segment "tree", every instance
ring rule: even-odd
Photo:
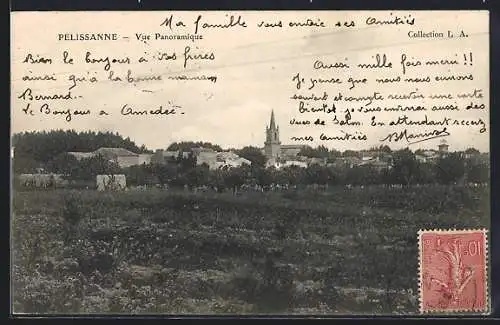
[[[195,155],[191,152],[189,153],[187,157],[184,157],[182,151],[179,151],[179,154],[176,161],[180,168],[180,171],[185,173],[186,172],[196,167],[197,163],[197,159]]]
[[[104,174],[117,174],[121,172],[121,169],[117,163],[108,160],[100,155],[99,155],[88,158],[85,158],[79,161],[77,165],[73,168],[71,172],[71,176],[73,179],[86,180],[93,180],[97,175]]]
[[[22,155],[18,154],[20,155],[15,155],[14,160],[13,158],[12,164],[13,172],[16,173],[36,173],[36,169],[41,167],[41,163],[40,163],[31,157],[30,156]]]
[[[330,183],[332,185],[336,185],[347,184],[346,179],[347,171],[350,169],[340,166],[330,166],[332,167],[327,167],[331,176]]]
[[[391,170],[391,184],[404,184],[408,186],[413,182],[418,175],[418,169],[419,171],[418,163],[413,153],[410,149],[407,148],[399,150],[393,152],[393,167]]]
[[[53,158],[47,165],[47,170],[59,174],[70,175],[73,171],[79,164],[77,158],[67,153],[62,153]]]
[[[230,168],[226,167],[224,169],[223,167],[224,183],[227,188],[231,188],[232,189],[234,194],[236,194],[237,190],[245,183],[245,173],[242,167],[234,167]]]
[[[325,158],[329,157],[330,153],[327,147],[320,145],[319,147],[313,148],[309,146],[305,146],[299,151],[298,155],[307,157],[312,158]]]
[[[305,169],[301,167],[292,165],[284,168],[279,171],[281,175],[280,179],[283,179],[287,184],[292,185],[299,185],[303,183],[305,178]]]
[[[276,181],[276,169],[273,167],[266,168],[252,165],[249,170],[250,176],[249,178],[255,183],[263,187],[263,188],[267,188],[268,187]]]
[[[384,153],[391,153],[392,151],[390,147],[386,145],[382,145],[377,149],[380,151]]]
[[[437,179],[440,183],[445,184],[450,184],[456,182],[463,177],[465,172],[465,168],[464,159],[457,153],[451,153],[443,157],[439,158],[436,167],[436,173]]]
[[[360,158],[361,156],[360,152],[351,150],[346,150],[342,153],[342,157],[353,157]]]
[[[188,141],[185,141],[181,142],[175,142],[169,145],[167,149],[167,151],[177,151],[188,152],[192,150],[194,148],[198,148],[200,147],[212,149],[215,151],[222,151],[222,148],[218,145],[213,144],[209,142],[205,142],[197,141],[199,142]]]
[[[19,155],[24,157],[28,157],[42,164],[46,164],[60,154],[72,151],[91,152],[103,147],[123,148],[136,153],[149,152],[145,146],[138,147],[135,143],[128,138],[123,138],[119,133],[114,134],[110,132],[95,132],[91,131],[83,132],[77,132],[73,130],[54,130],[49,132],[45,131],[39,132],[38,131],[30,132],[17,133],[12,136],[12,144],[15,148],[15,155]]]
[[[374,167],[367,165],[362,166],[356,166],[347,170],[346,180],[345,178],[346,183],[354,185],[366,185],[379,184],[381,180],[381,175]]]
[[[474,148],[469,148],[464,151],[467,154],[476,154],[476,155],[480,154],[479,150],[478,150]]]
[[[254,147],[250,146],[246,146],[241,149],[236,151],[236,152],[239,156],[248,160],[251,161],[252,165],[254,165],[262,167],[264,166],[266,162],[266,158],[265,156],[259,148]]]
[[[417,183],[422,184],[430,184],[435,182],[436,180],[435,169],[433,164],[429,163],[419,163],[418,166],[418,175],[416,181]]]
[[[298,155],[308,157],[316,157],[316,153],[314,149],[310,146],[304,145],[300,150],[298,153]]]
[[[423,155],[423,154],[425,150],[423,149],[419,149],[415,150],[414,154],[417,155]]]
[[[219,168],[215,170],[211,172],[210,171],[209,177],[208,184],[218,192],[224,192],[226,188],[225,180],[224,179],[226,171],[220,168]]]
[[[203,164],[187,171],[186,174],[187,183],[191,190],[199,186],[206,185],[209,183],[209,169],[208,165],[204,164]]]
[[[127,183],[131,185],[144,185],[157,184],[158,182],[163,185],[167,183],[168,178],[162,178],[164,175],[164,170],[172,166],[168,166],[159,164],[144,164],[142,165],[136,165],[128,167],[123,169],[124,174],[125,174],[127,179]]]
[[[316,150],[318,154],[318,158],[325,158],[329,157],[329,153],[330,154],[329,150],[326,146],[322,145],[321,145],[317,147]]]
[[[142,145],[141,145],[138,151],[140,153],[151,153],[149,154],[155,153],[151,150],[149,150],[144,144]]]
[[[322,166],[316,165],[311,165],[306,169],[305,182],[308,184],[313,184],[324,185],[330,182],[330,176],[331,176],[328,168]]]
[[[141,166],[131,166],[127,168],[123,169],[126,176],[127,182],[127,184],[134,185],[142,185],[146,183],[147,176],[147,169],[145,166],[139,165]]]
[[[329,152],[328,158],[333,159],[337,158],[342,156],[342,153],[339,151],[335,149],[331,149]]]
[[[155,164],[153,168],[154,172],[157,176],[158,177],[158,181],[163,185],[167,184],[169,185],[173,185],[173,180],[181,174],[179,165],[174,163],[168,163],[166,164]]]
[[[468,170],[468,180],[469,182],[480,183],[485,183],[489,182],[490,178],[490,170],[488,164],[484,163],[479,163],[475,164],[469,165]]]

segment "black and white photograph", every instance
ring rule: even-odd
[[[486,235],[490,227],[489,11],[211,11],[91,12],[11,12],[11,306],[13,314],[56,315],[420,315],[424,306],[439,312],[488,312],[490,301],[488,235],[484,246],[454,237],[447,243],[418,235],[426,231],[480,231]]]

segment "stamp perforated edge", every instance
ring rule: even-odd
[[[490,303],[489,294],[490,290],[489,283],[489,270],[488,266],[489,262],[489,249],[488,230],[484,228],[472,229],[420,229],[418,232],[418,247],[419,251],[418,262],[418,277],[419,281],[418,285],[419,307],[420,314],[439,314],[462,313],[473,313],[488,314],[490,310]],[[423,277],[422,270],[422,241],[421,243],[422,234],[430,233],[447,234],[459,234],[476,233],[481,232],[484,236],[484,254],[485,261],[484,266],[485,284],[484,297],[485,305],[484,309],[467,309],[445,310],[432,310],[424,311],[423,304],[422,277]]]

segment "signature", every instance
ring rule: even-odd
[[[405,140],[410,144],[414,144],[426,141],[437,138],[449,136],[450,134],[445,126],[442,130],[435,129],[430,132],[418,133],[409,133],[407,129],[403,131],[399,132],[393,132],[389,134],[385,137],[380,140],[382,142],[386,141],[391,142],[397,142]]]

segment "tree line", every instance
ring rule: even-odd
[[[135,153],[151,153],[145,146],[138,146],[129,138],[124,138],[119,133],[105,132],[95,132],[91,131],[81,132],[77,132],[74,130],[53,130],[51,131],[38,131],[18,133],[14,134],[11,139],[12,146],[14,147],[15,164],[14,169],[15,172],[26,172],[49,164],[53,159],[61,154],[73,151],[90,152],[94,151],[102,147],[118,147],[126,149]]]
[[[409,150],[393,151],[393,162],[390,168],[380,170],[368,165],[350,167],[342,166],[325,166],[314,164],[305,168],[297,166],[289,166],[282,168],[267,167],[257,164],[243,165],[238,167],[211,169],[205,164],[198,165],[195,155],[171,157],[163,164],[145,164],[122,168],[117,163],[98,156],[77,160],[74,156],[64,153],[57,156],[46,166],[48,172],[66,175],[69,179],[87,181],[95,180],[95,176],[101,174],[126,174],[128,185],[151,185],[158,184],[181,188],[186,187],[193,189],[203,186],[208,186],[218,191],[235,190],[244,185],[268,189],[275,185],[298,187],[310,185],[362,185],[401,184],[407,186],[418,184],[450,184],[461,182],[485,183],[489,181],[489,164],[466,159],[458,153],[451,153],[444,157],[439,158],[435,163],[420,163],[415,158],[415,154]]]
[[[197,164],[196,157],[192,152],[185,158],[181,153],[196,147],[210,148],[216,151],[222,151],[221,147],[207,142],[176,142],[170,145],[167,150],[180,152],[177,157],[168,158],[164,163],[137,165],[122,169],[117,163],[98,156],[78,160],[73,156],[66,153],[70,151],[93,151],[101,147],[121,147],[137,153],[152,152],[143,146],[139,147],[131,140],[114,133],[62,131],[36,132],[14,135],[13,140],[16,149],[13,167],[15,173],[34,173],[37,167],[43,167],[45,172],[62,174],[74,180],[94,180],[97,174],[115,174],[122,173],[127,176],[127,183],[131,185],[161,184],[173,187],[191,187],[208,186],[218,189],[234,189],[246,185],[268,188],[274,184],[290,186],[316,185],[349,185],[396,184],[408,185],[419,184],[450,184],[460,182],[484,183],[489,181],[489,163],[483,160],[466,157],[463,152],[451,152],[433,162],[421,163],[416,158],[416,154],[422,154],[418,151],[412,152],[409,148],[393,151],[386,146],[371,149],[381,154],[391,154],[390,168],[378,169],[370,165],[348,166],[329,164],[325,166],[314,164],[307,167],[290,166],[282,168],[265,167],[266,159],[259,148],[249,146],[234,151],[242,157],[252,161],[250,165],[212,170],[205,164]],[[315,148],[304,146],[299,155],[335,161],[339,157],[361,157],[361,152],[349,150],[341,152],[321,146]],[[474,149],[470,149],[464,153],[479,153]]]

